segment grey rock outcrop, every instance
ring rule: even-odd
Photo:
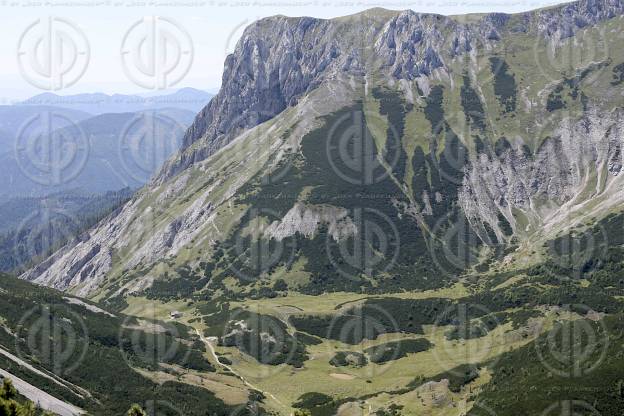
[[[624,144],[624,111],[618,109],[609,114],[603,114],[593,111],[578,120],[564,119],[554,137],[547,137],[533,155],[527,153],[524,143],[520,142],[511,145],[497,156],[480,154],[472,160],[460,192],[459,201],[468,218],[475,224],[486,222],[497,234],[498,239],[504,242],[505,238],[499,226],[499,215],[504,215],[513,228],[517,227],[512,212],[515,208],[540,221],[533,226],[546,229],[551,225],[560,223],[565,216],[572,215],[591,199],[596,205],[592,209],[591,214],[598,214],[600,207],[599,202],[601,196],[607,199],[611,196],[607,191],[611,183],[617,180],[622,168],[622,154],[620,150]],[[606,200],[605,209],[612,208]]]

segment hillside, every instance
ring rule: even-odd
[[[244,387],[240,387],[241,393],[227,395],[228,404],[204,387],[224,377],[203,355],[206,347],[189,328],[174,322],[160,321],[156,315],[147,320],[111,313],[91,303],[3,275],[0,279],[0,290],[4,299],[0,306],[0,365],[5,376],[18,378],[44,391],[60,401],[94,415],[122,415],[135,403],[140,403],[142,407],[164,415],[182,414],[203,416],[207,411],[214,415],[247,414],[245,408],[247,404]],[[27,397],[35,402],[37,397]],[[230,383],[237,384],[235,378]]]
[[[452,265],[440,265],[452,275],[490,261],[500,248],[507,252],[506,266],[540,262],[540,244],[569,228],[606,215],[618,208],[621,151],[618,71],[620,60],[617,35],[600,38],[600,33],[617,33],[621,8],[618,2],[579,3],[516,16],[490,15],[474,21],[405,12],[370,12],[334,20],[279,17],[261,21],[248,29],[226,64],[224,88],[199,116],[184,138],[185,149],[165,166],[160,175],[109,222],[92,231],[92,238],[50,264],[50,270],[38,268],[25,277],[89,295],[133,268],[148,272],[159,267],[175,272],[177,265],[192,268],[213,261],[218,244],[232,243],[255,215],[269,223],[264,236],[285,244],[294,239],[312,240],[325,225],[335,241],[348,236],[355,208],[372,209],[386,216],[396,230],[383,230],[398,238],[403,252],[396,265],[420,258],[421,268],[408,267],[411,274],[435,273],[434,285],[444,285],[434,264],[439,242],[459,227],[467,228],[464,242],[470,249]],[[602,39],[608,55],[545,72],[529,61],[564,63],[573,41],[594,51],[593,39]],[[146,228],[131,250],[137,254],[126,262],[110,262],[113,252],[127,246],[127,237],[138,236],[131,224]],[[302,44],[319,32],[326,36],[304,55],[285,50],[297,37]],[[364,26],[369,37],[356,59],[341,50],[356,43]],[[248,130],[207,160],[202,159],[225,144],[243,127],[260,123],[262,118],[270,119]],[[555,13],[579,15],[573,28],[556,18]],[[259,63],[248,60],[260,45],[269,58]],[[362,156],[343,154],[345,143],[364,150]],[[377,201],[370,198],[347,198],[357,193],[383,196]],[[112,248],[85,257],[95,245]],[[85,267],[93,270],[78,281],[73,278]],[[295,262],[301,264],[312,255],[300,252]],[[282,79],[270,80],[275,68],[281,68]],[[348,138],[353,124],[363,137]],[[314,279],[319,277],[308,263],[305,272]],[[238,115],[231,127],[230,113]],[[306,72],[307,82],[297,74]],[[358,56],[367,50],[371,57]]]

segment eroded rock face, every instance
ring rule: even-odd
[[[284,217],[281,221],[275,221],[267,227],[264,234],[279,241],[299,233],[307,238],[313,237],[317,232],[320,226],[327,225],[328,233],[336,242],[357,233],[357,227],[349,217],[347,209],[326,205],[308,205],[296,203],[293,207]]]
[[[183,147],[188,148],[198,143],[163,168],[161,179],[171,177],[192,164],[205,159],[231,140],[243,130],[257,125],[275,116],[289,106],[294,105],[299,97],[313,89],[349,60],[347,50],[338,46],[339,37],[336,31],[337,27],[329,21],[309,18],[289,18],[280,16],[261,20],[246,29],[233,54],[227,57],[224,69],[222,87],[218,95],[201,111],[183,139]]]
[[[124,229],[130,226],[130,221],[136,210],[136,206],[130,203],[122,210],[105,219],[100,225],[96,227],[82,240],[66,246],[58,251],[45,261],[34,268],[25,273],[22,277],[40,284],[53,287],[62,290],[79,287],[77,294],[83,296],[94,290],[103,280],[111,269],[113,264],[112,254],[114,245],[119,241]]]
[[[511,210],[518,209],[542,220],[542,226],[547,226],[552,214],[557,216],[557,221],[568,210],[573,211],[575,203],[582,204],[587,202],[588,198],[595,199],[602,195],[608,196],[609,186],[621,172],[622,166],[621,148],[624,143],[624,113],[620,108],[606,115],[593,110],[579,120],[564,119],[554,136],[546,138],[533,155],[522,142],[511,144],[498,154],[480,154],[473,158],[467,172],[459,199],[465,213],[475,224],[487,222],[501,240],[505,238],[499,226],[498,212],[503,213],[513,228],[517,227]],[[576,202],[575,197],[585,195]]]
[[[568,38],[574,35],[579,30],[598,22],[613,18],[624,13],[624,1],[620,0],[581,0],[557,7],[547,9],[537,12],[538,32],[552,38],[556,41]]]
[[[258,125],[292,106],[304,95],[324,82],[331,82],[338,73],[362,76],[376,68],[396,79],[414,79],[422,75],[429,75],[436,69],[444,67],[444,57],[470,51],[477,37],[486,42],[494,41],[491,35],[496,29],[493,23],[504,19],[486,18],[481,26],[464,25],[450,18],[436,15],[423,15],[408,11],[403,12],[373,11],[341,19],[329,20],[309,18],[289,18],[281,16],[260,20],[247,28],[232,54],[226,59],[221,90],[198,115],[183,139],[183,152],[164,166],[157,180],[161,182],[213,154],[243,130]]]

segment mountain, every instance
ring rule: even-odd
[[[410,229],[410,236],[399,235],[402,245],[411,242],[418,259],[429,256],[428,240],[438,224],[445,232],[448,224],[439,224],[443,218],[464,219],[480,251],[496,245],[516,245],[519,251],[593,216],[598,217],[615,209],[620,201],[614,192],[620,182],[619,91],[612,86],[618,75],[617,37],[605,49],[611,53],[601,61],[579,62],[575,68],[550,73],[524,65],[530,58],[545,62],[554,47],[553,65],[568,51],[568,43],[584,40],[593,49],[592,36],[618,25],[622,9],[620,2],[579,2],[557,8],[510,16],[497,14],[463,19],[375,9],[358,15],[332,20],[278,17],[262,20],[248,28],[226,64],[222,90],[197,117],[183,139],[183,150],[165,165],[158,177],[112,220],[119,237],[130,230],[124,223],[139,218],[146,206],[153,206],[163,221],[152,237],[161,244],[141,250],[158,259],[188,250],[201,250],[207,241],[225,241],[236,228],[234,223],[216,231],[213,225],[231,203],[242,208],[231,212],[234,222],[243,216],[243,207],[276,210],[271,236],[282,240],[302,233],[311,238],[322,224],[352,218],[347,212],[362,201],[332,201],[340,195],[384,191],[389,200],[369,204],[394,221],[400,221],[399,234]],[[358,144],[366,147],[375,141],[371,172],[359,172],[329,140],[352,129],[339,123],[348,114],[364,128]],[[80,291],[87,295],[111,269],[100,268],[95,279],[85,278],[81,282],[90,286]],[[66,288],[79,284],[58,268],[55,286]],[[267,202],[272,191],[284,196],[282,203]],[[571,27],[557,16],[579,15]],[[152,261],[145,257],[139,262],[152,268]],[[309,216],[316,224],[299,224]],[[260,51],[267,59],[253,60]],[[106,237],[99,244],[120,240]],[[94,239],[104,230],[95,229]],[[47,282],[46,273],[37,278]],[[583,210],[590,201],[592,210]]]
[[[23,106],[39,106],[44,105],[85,112],[95,115],[110,113],[126,113],[171,108],[190,111],[196,113],[202,109],[214,95],[194,88],[183,88],[175,92],[166,94],[149,96],[114,94],[110,95],[99,93],[82,94],[62,96],[52,93],[41,93],[19,104]]]
[[[126,204],[94,227],[82,240],[69,244],[20,277],[86,298],[114,311],[141,314],[145,305],[183,312],[183,321],[206,338],[226,371],[264,394],[263,405],[278,414],[309,411],[313,416],[373,412],[379,415],[446,414],[452,415],[585,414],[618,415],[622,412],[621,346],[624,308],[622,178],[624,54],[622,44],[624,2],[617,0],[584,0],[517,15],[492,14],[453,17],[378,9],[330,20],[278,16],[260,20],[246,29],[233,54],[226,59],[222,88],[194,120],[182,139],[182,149]]]
[[[119,113],[88,116],[68,110],[52,110],[32,113],[32,119],[23,123],[19,131],[13,131],[0,146],[0,160],[5,172],[0,181],[3,196],[39,196],[79,188],[92,193],[99,193],[117,190],[127,187],[136,188],[144,185],[169,157],[179,149],[184,132],[193,119],[194,113],[186,110],[166,109],[133,113]],[[14,106],[7,114],[14,112],[24,118],[38,107],[26,107]],[[59,148],[65,149],[63,153],[54,153]],[[22,113],[19,108],[29,109]]]

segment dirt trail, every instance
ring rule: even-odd
[[[264,395],[271,398],[273,400],[278,404],[285,409],[289,410],[290,407],[281,402],[276,396],[269,392],[264,390],[248,381],[240,374],[230,366],[222,363],[219,360],[213,345],[197,328],[196,333],[200,338],[206,345],[210,351],[217,365],[219,365],[235,375],[238,378],[248,387],[253,390],[259,391]]]

